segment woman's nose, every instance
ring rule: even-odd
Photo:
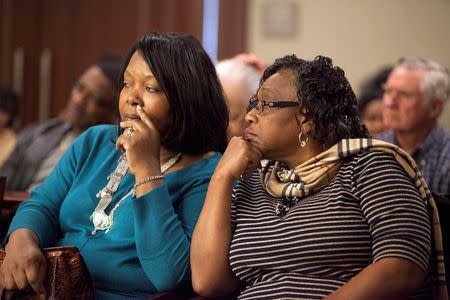
[[[132,91],[130,91],[127,96],[127,103],[129,103],[131,105],[135,106],[139,105],[143,106],[143,102],[142,97],[138,91],[134,90]]]
[[[250,124],[255,122],[257,118],[255,111],[257,110],[253,109],[246,113],[246,114],[244,119],[247,124]]]

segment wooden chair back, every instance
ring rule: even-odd
[[[6,186],[6,177],[4,176],[0,176],[0,214],[1,216],[2,207],[2,203],[4,199],[4,197]]]

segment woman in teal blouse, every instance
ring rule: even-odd
[[[80,250],[94,282],[97,299],[116,299],[139,298],[160,291],[173,289],[189,280],[189,251],[192,232],[203,204],[208,184],[226,142],[227,112],[224,97],[212,63],[198,41],[193,37],[182,34],[155,34],[141,38],[129,51],[121,77],[119,102],[120,124],[119,136],[117,126],[103,125],[89,129],[76,140],[44,183],[33,191],[30,199],[20,206],[10,227],[5,260],[1,267],[0,279],[8,289],[26,288],[30,286],[41,298],[46,297],[42,282],[45,275],[45,259],[41,251],[43,247],[58,245],[76,245]],[[86,105],[95,105],[87,101],[90,95],[85,96]]]

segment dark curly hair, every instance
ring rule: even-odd
[[[366,126],[362,122],[359,117],[356,97],[342,69],[333,65],[330,58],[322,56],[317,56],[314,60],[310,61],[297,58],[295,55],[289,55],[276,59],[274,63],[265,70],[260,82],[260,86],[271,76],[278,71],[282,69],[286,69],[292,71],[295,75],[294,82],[297,88],[297,94],[299,101],[299,111],[304,114],[307,121],[312,121],[314,126],[310,137],[318,140],[323,146],[323,150],[327,149],[335,144],[342,139],[351,138],[368,138],[369,136]]]

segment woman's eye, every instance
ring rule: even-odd
[[[144,89],[148,92],[157,92],[157,89],[149,86],[148,86]]]
[[[132,85],[128,82],[123,82],[123,88],[127,88],[131,86]]]

